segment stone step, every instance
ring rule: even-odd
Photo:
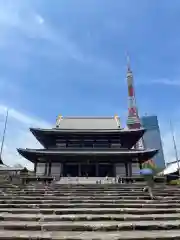
[[[149,208],[164,209],[164,210],[167,208],[171,209],[174,208],[180,208],[180,203],[169,203],[171,204],[165,203],[139,203],[123,203],[119,204],[115,203],[92,203],[94,204],[88,203],[83,203],[83,202],[78,204],[76,203],[51,203],[31,204],[33,203],[27,204],[9,204],[11,203],[5,204],[0,204],[0,210],[3,208],[13,208],[17,209],[26,208],[42,208],[44,209],[49,208],[53,209],[52,208],[62,209],[67,208],[71,209],[78,208],[76,209],[83,208],[93,208],[91,209],[98,208],[114,208],[118,209],[125,208],[137,208],[135,209],[142,208]]]
[[[46,184],[38,185],[34,185],[36,184],[30,185],[20,185],[15,187],[18,188],[30,189],[35,188],[42,189],[46,188],[55,190],[58,189],[65,189],[63,190],[70,189],[80,189],[78,190],[89,189],[91,190],[96,189],[119,189],[117,188],[126,189],[135,188],[139,188],[146,184],[146,182],[142,182],[141,184],[134,184],[130,183],[125,185],[126,184],[120,184],[122,183],[116,184],[94,184],[93,186],[87,185],[82,185],[78,184],[74,185],[69,184],[68,186],[67,184],[64,186],[60,185],[56,186],[52,185],[44,185]],[[173,185],[159,184],[155,183],[155,187],[157,188],[161,188],[162,186],[168,188],[172,188],[175,186]],[[11,185],[4,186],[10,188],[12,188]],[[0,189],[3,188],[3,186],[2,185]],[[13,188],[15,188],[14,186]]]
[[[120,187],[114,188],[101,188],[91,189],[85,188],[81,189],[69,188],[63,189],[61,188],[57,189],[45,187],[40,189],[38,188],[4,188],[7,189],[9,191],[26,191],[30,191],[32,190],[37,191],[39,190],[40,192],[45,190],[50,191],[61,191],[66,192],[71,191],[84,192],[88,190],[88,191],[93,192],[97,192],[114,191],[127,191],[127,192],[132,190],[133,189],[137,191],[143,188],[146,184],[145,184],[141,186],[136,188],[132,187],[130,188],[124,188]],[[160,189],[159,190],[163,189],[168,191],[175,190],[175,188],[168,188],[164,186],[160,186],[162,187],[154,187],[155,191],[156,190]],[[179,191],[180,189],[180,188],[176,188],[176,191]],[[1,190],[3,190],[2,188]]]
[[[99,232],[95,231],[90,233],[91,232],[85,231],[87,232],[81,232],[75,231],[77,232],[59,231],[48,232],[38,231],[11,231],[1,230],[0,233],[0,240],[27,240],[31,239],[46,240],[110,240],[108,239],[115,240],[156,240],[154,239],[161,240],[179,240],[180,238],[180,231],[178,230],[152,230],[151,233],[148,231],[115,231],[109,232],[103,231]]]
[[[0,216],[0,221],[39,221],[43,219],[44,222],[69,221],[144,221],[165,220],[180,220],[180,213],[172,214],[150,214],[142,215],[122,214],[108,214],[104,215],[88,214],[76,214],[70,215],[72,214],[62,215],[53,215],[33,214],[15,214],[1,213]]]
[[[34,186],[28,187],[30,186],[15,187],[11,188],[5,187],[6,189],[15,190],[19,190],[17,189],[23,190],[21,189],[28,190],[34,190],[34,189],[42,191],[45,189],[49,190],[58,191],[63,190],[61,191],[66,191],[70,190],[75,191],[86,191],[84,190],[93,191],[113,191],[118,189],[119,190],[123,190],[127,191],[133,189],[137,189],[137,190],[142,188],[142,187],[146,185],[146,183],[141,184],[143,185],[134,186],[130,184],[129,183],[129,187],[124,187],[124,186],[120,184],[115,187],[112,187],[100,185],[98,187],[90,188],[86,186],[87,187],[78,187],[78,185],[74,187],[73,186],[59,187],[58,188],[46,186],[38,187]],[[155,183],[154,187],[157,189],[171,189],[175,188],[171,186],[169,187],[165,186],[167,185],[160,186],[157,186]]]
[[[85,189],[83,188],[90,189],[102,189],[107,188],[111,189],[122,188],[136,188],[140,187],[146,183],[144,182],[140,182],[142,183],[119,183],[105,184],[107,183],[99,184],[83,184],[77,183],[79,184],[73,184],[55,185],[54,184],[53,189],[65,189],[69,188],[74,189]],[[163,183],[160,184],[156,183],[157,188],[158,187],[166,185],[168,188],[169,186]],[[29,185],[25,185],[28,187],[29,187]],[[51,185],[47,186],[50,187],[51,187]],[[42,186],[43,188],[43,185]]]
[[[145,195],[135,196],[122,196],[124,195],[118,196],[103,196],[99,197],[98,195],[96,196],[60,196],[62,197],[56,196],[50,196],[46,195],[42,196],[32,196],[22,195],[18,196],[12,195],[8,195],[0,196],[0,200],[7,200],[12,199],[21,200],[50,200],[60,200],[58,201],[67,200],[85,200],[83,199],[90,200],[98,200],[96,201],[103,200],[125,200],[123,199],[130,200],[149,200],[149,195],[147,194],[143,194]],[[158,199],[175,200],[180,200],[180,198],[176,196],[170,196],[166,195],[168,196],[163,196],[158,198]]]
[[[131,192],[133,193],[120,194],[116,193],[118,194],[86,194],[87,195],[83,194],[55,194],[51,195],[44,193],[44,195],[38,194],[28,194],[32,197],[33,197],[37,198],[35,197],[51,196],[64,197],[68,198],[69,197],[80,197],[82,198],[87,197],[92,198],[92,197],[100,199],[99,198],[109,197],[113,199],[114,198],[131,197],[139,197],[148,196],[148,195],[147,191],[146,193],[140,192],[142,193],[135,193]],[[165,196],[178,197],[180,200],[180,194],[174,193],[175,194],[171,194],[156,192],[158,193],[154,193],[154,195],[158,196],[167,197]],[[23,197],[22,196],[21,194],[8,194],[4,193],[6,194],[0,195],[3,197],[4,195],[17,197],[19,196]],[[26,196],[27,197],[28,193]]]
[[[66,196],[62,197],[56,196],[49,196],[47,195],[43,197],[44,196],[36,196],[38,197],[30,196],[20,196],[8,195],[0,196],[0,200],[4,201],[5,200],[58,200],[59,202],[64,201],[68,201],[72,200],[77,201],[84,201],[84,200],[88,201],[92,200],[91,201],[95,200],[98,201],[104,200],[109,201],[107,200],[113,201],[117,201],[115,200],[122,201],[128,200],[135,201],[141,200],[139,201],[146,201],[150,200],[150,198],[148,194],[144,195],[138,196],[115,196],[117,197],[107,196],[102,197],[94,196],[85,196],[80,197],[74,196]],[[175,201],[179,201],[180,199],[179,197],[175,196],[159,196],[155,195],[155,196],[158,201],[165,200]]]
[[[130,188],[126,189],[124,188],[106,189],[85,189],[87,188],[81,189],[70,189],[72,188],[66,189],[52,189],[44,187],[43,189],[33,188],[9,188],[0,189],[2,192],[5,189],[8,191],[14,191],[12,192],[21,191],[38,191],[43,192],[44,190],[51,191],[60,192],[58,191],[67,192],[71,191],[74,192],[87,192],[85,191],[94,192],[106,192],[111,191],[109,192],[118,191],[123,191],[127,192],[132,190],[132,189],[136,191],[140,191],[146,185],[144,184],[143,186],[136,188]],[[172,191],[177,190],[175,191],[180,191],[180,189],[179,187],[175,189],[173,188],[168,188],[161,186],[163,187],[159,188],[154,187],[155,190],[159,190]]]
[[[144,183],[144,185],[138,188],[131,188],[125,189],[121,188],[111,189],[87,189],[85,188],[80,190],[78,189],[70,189],[72,188],[66,189],[51,189],[44,187],[46,188],[41,189],[35,188],[31,189],[21,188],[8,188],[1,189],[2,192],[5,189],[8,191],[14,191],[12,192],[21,191],[38,191],[43,192],[45,190],[50,191],[61,192],[59,191],[66,192],[70,192],[68,191],[83,193],[87,191],[92,192],[114,192],[118,191],[127,192],[131,191],[133,189],[135,191],[140,191],[145,185]],[[154,187],[155,190],[173,191],[180,191],[180,188],[168,188],[161,186],[163,187],[159,188]]]
[[[60,204],[58,203],[64,204],[68,204],[66,203],[73,204],[87,204],[85,203],[92,204],[150,204],[174,204],[180,204],[180,200],[171,200],[164,198],[162,198],[158,200],[132,199],[134,200],[124,199],[119,200],[115,199],[110,199],[106,200],[102,199],[99,200],[95,199],[68,199],[58,199],[60,200],[54,199],[43,199],[39,200],[33,199],[28,200],[24,199],[17,199],[7,198],[9,199],[1,200],[0,199],[0,204],[43,204]]]
[[[46,186],[55,189],[60,189],[58,188],[65,189],[69,188],[76,189],[85,189],[83,188],[92,189],[100,189],[107,188],[111,189],[120,188],[132,188],[130,187],[136,188],[140,187],[146,183],[146,181],[144,181],[140,183],[119,183],[105,184],[107,183],[101,184],[83,184],[85,185],[78,183],[79,184],[75,184],[55,185],[48,185]],[[166,185],[166,183],[159,183],[155,182],[155,186],[157,187],[166,186],[168,189],[168,187],[172,187],[175,185]],[[36,185],[24,185],[27,187],[31,187]],[[43,185],[40,186],[39,184],[40,189],[42,187],[43,189]]]
[[[126,193],[137,192],[141,192],[144,186],[142,188],[136,189],[132,189],[134,188],[127,190],[118,189],[110,190],[96,190],[90,191],[92,190],[84,189],[83,191],[75,190],[70,189],[65,191],[65,190],[60,189],[55,191],[56,190],[51,190],[45,189],[41,190],[35,189],[26,190],[22,189],[23,190],[15,189],[4,189],[0,191],[2,192],[3,190],[7,192],[16,194],[17,193],[36,193],[43,194],[45,192],[50,193],[48,194],[55,193],[55,194],[58,193],[68,194],[70,193],[83,194],[87,193],[87,191],[93,194],[98,193],[98,194],[111,193],[109,194],[118,193]],[[180,193],[180,189],[163,189],[165,188],[158,189],[154,188],[153,190],[156,192],[161,191],[159,192],[171,193],[175,192]]]
[[[79,200],[80,203],[84,201],[86,202],[91,201],[115,201],[122,201],[122,203],[129,200],[133,201],[133,200],[138,202],[139,200],[142,201],[149,201],[150,199],[150,198],[149,194],[143,194],[145,195],[137,196],[120,196],[116,197],[106,196],[98,198],[98,197],[91,196],[87,197],[77,197],[73,196],[65,197],[51,196],[37,197],[31,197],[33,196],[28,197],[24,196],[20,196],[16,197],[17,196],[10,196],[8,195],[1,197],[0,196],[0,200],[4,202],[6,200],[22,200],[26,201],[31,200],[36,200],[40,201],[47,200],[55,200],[60,202],[58,203],[64,202],[62,201],[69,202],[72,200],[76,202],[78,202]],[[176,196],[161,196],[154,194],[156,200],[154,201],[173,201],[178,203],[180,200],[180,198]]]
[[[43,217],[42,220],[38,221],[39,222],[33,221],[29,222],[17,221],[0,221],[0,230],[16,230],[39,231],[134,231],[138,230],[145,231],[150,230],[148,231],[155,230],[180,230],[180,220],[168,221],[169,220],[163,221],[127,221],[129,222],[123,221],[82,221],[74,222],[66,221],[60,222],[62,221],[54,222],[43,222]]]
[[[123,196],[125,197],[129,196],[133,197],[133,196],[137,197],[138,196],[146,195],[149,193],[147,192],[142,192],[144,191],[137,192],[133,191],[128,193],[119,193],[117,192],[112,194],[110,193],[105,193],[101,194],[95,193],[94,194],[88,193],[84,194],[70,193],[66,194],[60,193],[46,193],[48,192],[40,193],[20,193],[11,193],[6,192],[0,193],[0,198],[4,196],[4,195],[11,196],[16,196],[16,197],[20,196],[24,196],[29,197],[27,196],[38,197],[50,196],[63,197],[67,197],[71,196],[76,197],[99,197],[97,198],[106,197],[110,197],[108,196],[115,197]],[[180,191],[179,193],[177,192],[170,193],[157,191],[153,191],[154,194],[158,196],[175,196],[180,197]]]
[[[43,185],[45,184],[39,185],[34,185],[36,184],[30,185],[17,185],[18,188],[23,188],[28,189],[33,188],[44,189],[44,187],[55,190],[58,189],[77,189],[81,190],[86,189],[94,190],[92,189],[119,189],[117,188],[126,189],[135,188],[139,188],[146,184],[146,182],[142,182],[141,184],[132,183],[124,184],[120,183],[116,184],[102,184],[84,185],[79,184],[73,185],[75,184],[71,185],[72,184],[67,185],[67,184],[63,186],[64,185]],[[155,182],[155,187],[157,188],[161,188],[162,186],[169,189],[172,188],[176,188],[177,185],[167,185],[166,183],[160,184],[159,184]]]
[[[120,183],[117,187],[99,187],[93,188],[85,187],[81,188],[77,187],[68,187],[64,188],[60,187],[58,188],[50,187],[45,185],[41,187],[37,187],[33,186],[31,187],[27,186],[8,188],[10,187],[5,187],[6,189],[13,190],[24,189],[25,191],[28,190],[34,190],[34,189],[42,191],[45,189],[49,190],[58,191],[60,190],[65,191],[71,190],[74,191],[83,191],[87,190],[92,191],[113,191],[118,189],[119,190],[123,190],[127,191],[133,189],[139,189],[146,185],[145,183],[140,186],[134,187],[130,184],[128,188],[127,187],[123,187]],[[160,186],[160,187],[155,185],[154,187],[157,189],[162,189],[160,188],[169,189],[173,189],[173,187]],[[0,188],[0,189],[4,189],[2,188]]]
[[[160,209],[154,208],[65,208],[61,209],[55,208],[39,208],[35,205],[34,204],[34,208],[17,208],[19,209],[13,208],[2,208],[0,209],[0,213],[4,213],[23,214],[40,214],[38,213],[45,214],[53,214],[57,215],[68,214],[131,214],[135,215],[135,214],[139,215],[148,214],[161,214],[180,213],[180,208],[163,208],[165,209],[158,208]]]

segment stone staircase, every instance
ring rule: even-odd
[[[180,239],[180,188],[173,186],[166,186],[162,184],[157,185],[154,191],[157,200],[149,200],[148,193],[142,193],[143,184],[132,184],[106,184],[72,185],[62,184],[45,187],[41,185],[37,186],[16,187],[12,186],[0,187],[0,240],[12,239],[10,240],[42,239],[47,240],[51,239],[56,240],[60,239],[75,240],[91,240],[89,239],[100,240],[121,240],[160,239],[164,240],[171,239]]]

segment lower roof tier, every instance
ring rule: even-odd
[[[117,149],[85,149],[59,149],[55,150],[39,149],[18,149],[19,154],[20,154],[27,159],[32,162],[41,162],[45,161],[45,159],[49,161],[70,161],[74,158],[78,159],[76,158],[86,159],[90,157],[94,157],[94,160],[97,156],[99,161],[101,156],[103,158],[101,159],[107,158],[121,162],[125,160],[130,161],[134,160],[135,161],[139,160],[143,162],[153,158],[158,151],[159,150],[153,149],[136,150],[134,149],[129,150]]]

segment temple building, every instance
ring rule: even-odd
[[[153,158],[158,151],[157,149],[139,149],[133,148],[142,137],[146,130],[142,128],[136,129],[123,129],[120,125],[120,120],[118,116],[112,117],[65,117],[59,116],[56,123],[56,127],[50,129],[30,128],[31,132],[42,145],[43,149],[23,149],[19,148],[18,151],[21,155],[33,163],[36,176],[41,176],[43,175],[56,177],[58,179],[62,176],[66,176],[77,177],[75,176],[101,177],[110,176],[108,177],[123,176],[121,177],[137,175],[142,163],[147,160]],[[134,164],[139,167],[133,168],[133,163]]]

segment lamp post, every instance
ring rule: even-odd
[[[173,126],[171,121],[170,120],[170,125],[172,137],[174,149],[175,155],[176,160],[178,168],[178,176],[180,176],[180,164],[178,158],[178,153],[175,139]]]
[[[9,112],[7,108],[7,111],[5,121],[3,133],[1,145],[0,152],[0,159],[2,162],[2,155],[4,144],[5,137],[7,125],[8,118],[8,114]]]

